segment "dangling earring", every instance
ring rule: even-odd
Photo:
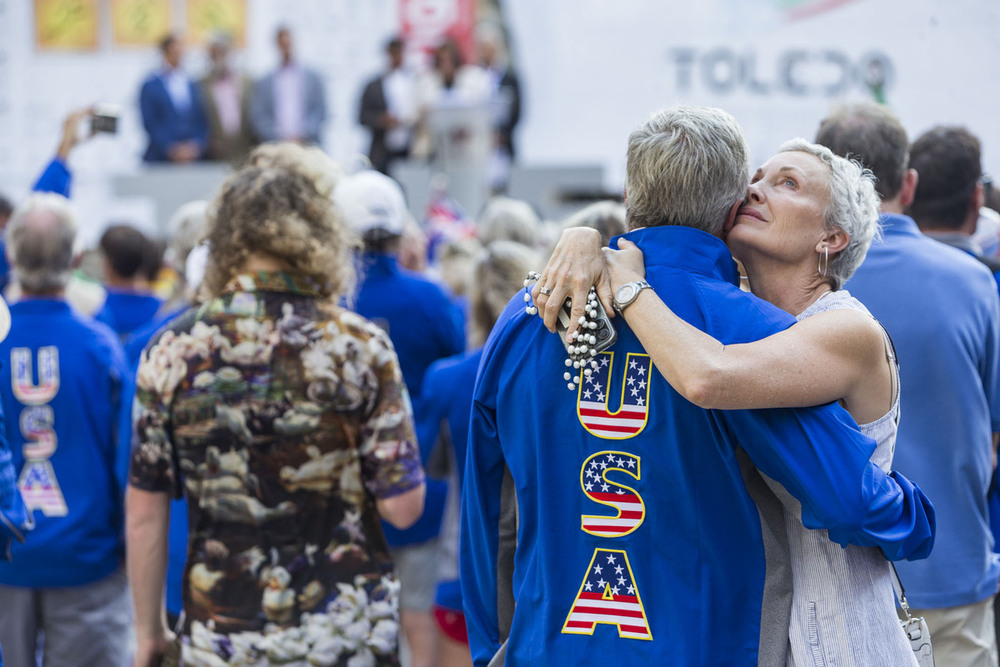
[[[828,247],[824,245],[824,249],[822,254],[818,253],[819,257],[818,264],[818,271],[821,277],[826,277],[828,272],[829,256]]]

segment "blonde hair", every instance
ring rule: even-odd
[[[226,181],[213,208],[208,230],[209,258],[200,296],[205,299],[218,296],[232,278],[239,274],[252,254],[264,255],[279,261],[291,271],[308,277],[322,296],[336,298],[352,291],[356,278],[351,252],[358,246],[357,238],[338,215],[329,198],[318,190],[314,182],[298,170],[253,166],[247,166],[231,175]]]
[[[537,253],[532,249],[520,243],[503,240],[498,240],[488,245],[481,254],[473,271],[473,279],[470,291],[470,343],[475,345],[484,343],[497,319],[515,294],[523,287],[523,281],[530,270],[538,270],[542,263]]]

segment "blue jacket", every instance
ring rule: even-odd
[[[113,332],[74,313],[65,301],[58,299],[29,299],[11,305],[12,329],[0,346],[0,399],[9,418],[4,424],[25,502],[35,515],[36,528],[24,544],[14,544],[11,563],[0,563],[0,584],[30,587],[76,586],[96,581],[122,566],[123,491],[131,437],[131,401],[133,386],[121,347]]]
[[[108,289],[104,305],[94,316],[95,320],[108,326],[117,333],[124,343],[130,341],[133,334],[142,328],[149,325],[154,321],[163,303],[161,299],[153,295],[121,290]],[[164,322],[160,321],[161,327]]]
[[[189,80],[188,85],[190,104],[187,110],[179,110],[175,108],[160,73],[149,76],[143,83],[140,92],[140,109],[144,128],[148,135],[149,142],[142,160],[149,162],[162,162],[169,161],[168,150],[174,144],[185,141],[193,140],[198,143],[203,154],[207,145],[208,129],[203,103],[197,86]]]
[[[860,434],[846,412],[834,404],[808,409],[707,411],[684,400],[662,379],[621,317],[614,320],[620,338],[610,351],[599,355],[600,369],[576,391],[569,391],[563,378],[565,351],[558,338],[545,330],[537,317],[526,315],[521,295],[516,295],[486,344],[474,395],[462,506],[461,585],[474,664],[484,666],[499,647],[497,536],[503,473],[509,467],[517,497],[519,520],[513,575],[514,610],[505,665],[567,664],[580,665],[758,665],[758,659],[784,665],[790,608],[772,586],[791,582],[774,578],[776,541],[765,542],[777,500],[761,483],[756,468],[781,482],[802,503],[805,526],[827,529],[834,542],[882,547],[890,558],[925,557],[933,544],[933,509],[921,491],[901,476],[887,475],[869,461],[875,443]],[[754,341],[792,325],[793,317],[738,288],[738,274],[728,249],[718,238],[688,227],[655,227],[627,234],[645,253],[647,281],[678,315],[727,344]]]
[[[944,245],[921,233],[912,218],[901,215],[883,215],[884,241],[872,243],[866,259],[847,285],[853,295],[862,301],[892,336],[899,359],[901,416],[893,467],[918,483],[933,500],[940,519],[937,546],[927,561],[900,564],[897,569],[912,607],[933,608],[967,605],[996,594],[1000,567],[1000,556],[994,554],[986,495],[992,473],[992,432],[1000,430],[1000,374],[997,367],[1000,350],[1000,303],[996,284],[988,268],[963,251]]]
[[[395,257],[389,255],[367,254],[363,256],[364,276],[355,304],[355,311],[384,329],[388,334],[398,356],[403,377],[412,401],[415,420],[419,420],[421,412],[420,393],[425,372],[434,361],[462,352],[466,346],[461,315],[440,286],[417,274],[400,268]],[[447,492],[447,483],[442,480],[427,479],[424,512],[416,524],[404,532],[382,522],[388,543],[395,546],[419,543],[438,536]],[[422,463],[426,466],[433,443],[421,442]]]

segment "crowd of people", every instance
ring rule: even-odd
[[[468,66],[450,41],[435,51],[434,77],[415,77],[403,68],[401,40],[387,43],[388,69],[364,87],[358,118],[372,130],[371,169],[334,163],[318,146],[325,113],[322,78],[296,61],[289,29],[276,33],[282,66],[256,83],[230,70],[225,38],[212,41],[210,74],[196,86],[180,70],[183,43],[174,35],[163,41],[164,70],[142,84],[149,161],[231,160],[235,165],[215,198],[179,208],[161,239],[120,220],[106,226],[96,249],[79,246],[68,159],[90,109],[68,115],[56,154],[25,198],[0,199],[7,317],[0,317],[0,650],[8,666],[63,665],[443,665],[926,665],[931,652],[938,667],[997,666],[1000,500],[994,479],[1000,418],[1000,221],[976,136],[961,127],[935,127],[910,142],[897,115],[877,103],[842,107],[821,122],[814,140],[791,139],[754,171],[738,121],[721,109],[670,106],[647,119],[627,139],[625,203],[598,201],[562,221],[541,220],[529,203],[496,196],[471,220],[411,216],[404,191],[388,174],[394,160],[426,153],[422,107],[499,94],[493,148],[510,160],[519,101],[497,32],[479,34],[484,67]]]

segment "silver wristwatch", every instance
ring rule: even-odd
[[[639,280],[626,283],[617,289],[613,298],[613,306],[619,312],[623,312],[625,308],[634,302],[642,290],[651,287],[647,281],[643,280]]]

